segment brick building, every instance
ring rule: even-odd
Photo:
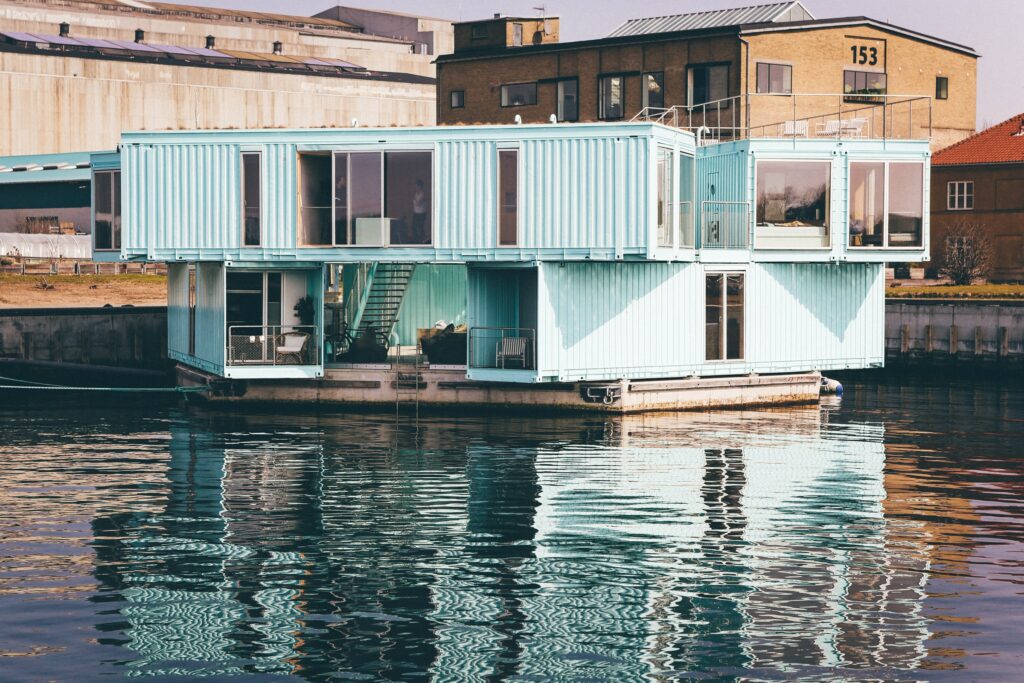
[[[971,223],[981,226],[991,239],[994,255],[990,279],[1000,281],[1024,281],[1024,112],[936,153],[932,161],[931,191],[932,241],[932,258],[937,267],[941,264],[949,230],[959,222]]]
[[[438,123],[510,122],[517,113],[524,122],[543,122],[553,115],[562,121],[628,120],[642,111],[673,110],[671,117],[681,125],[709,124],[728,136],[738,130],[801,136],[835,135],[837,126],[863,137],[932,137],[935,150],[963,139],[975,131],[977,53],[969,47],[865,17],[816,19],[798,2],[783,2],[768,5],[628,21],[605,38],[563,43],[558,41],[559,19],[500,17],[455,25],[455,52],[437,58]],[[852,124],[828,121],[827,116],[837,112]]]

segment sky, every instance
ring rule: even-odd
[[[865,16],[969,46],[979,52],[977,122],[980,128],[996,124],[1024,110],[1024,0],[858,0],[854,2],[835,0],[803,0],[805,6],[818,18],[854,16]],[[635,5],[621,0],[346,0],[288,0],[188,0],[193,4],[303,15],[311,15],[337,4],[392,10],[456,20],[470,20],[489,17],[498,12],[508,15],[537,16],[536,8],[544,4],[548,16],[560,16],[561,41],[571,41],[602,37],[627,19],[760,4],[769,0],[646,0]]]

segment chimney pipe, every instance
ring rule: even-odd
[[[140,28],[135,30],[135,43],[143,43],[145,39],[145,31]]]
[[[68,37],[70,32],[70,24],[67,22],[61,22],[59,26],[59,35],[62,37]]]
[[[278,55],[282,54],[282,41],[274,41],[273,46],[273,54]]]
[[[501,14],[500,12],[496,12],[493,16],[494,19],[498,19],[501,18]]]
[[[206,49],[215,49],[215,37],[212,35],[208,35],[206,38],[205,45]]]

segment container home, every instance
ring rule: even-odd
[[[232,399],[394,402],[405,391],[418,402],[552,405],[626,410],[689,405],[677,392],[702,390],[695,404],[769,402],[817,395],[816,372],[881,365],[884,358],[884,262],[927,259],[928,140],[747,138],[709,145],[687,130],[646,121],[635,122],[386,129],[204,131],[125,134],[118,153],[94,158],[95,188],[117,188],[94,200],[95,259],[161,261],[169,265],[169,356],[178,361],[182,381],[203,383]]]

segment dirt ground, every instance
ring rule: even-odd
[[[113,306],[128,304],[139,306],[148,305],[166,305],[166,277],[161,275],[140,275],[134,274],[112,275],[71,275],[49,276],[0,274],[0,308],[99,307],[109,303]]]

